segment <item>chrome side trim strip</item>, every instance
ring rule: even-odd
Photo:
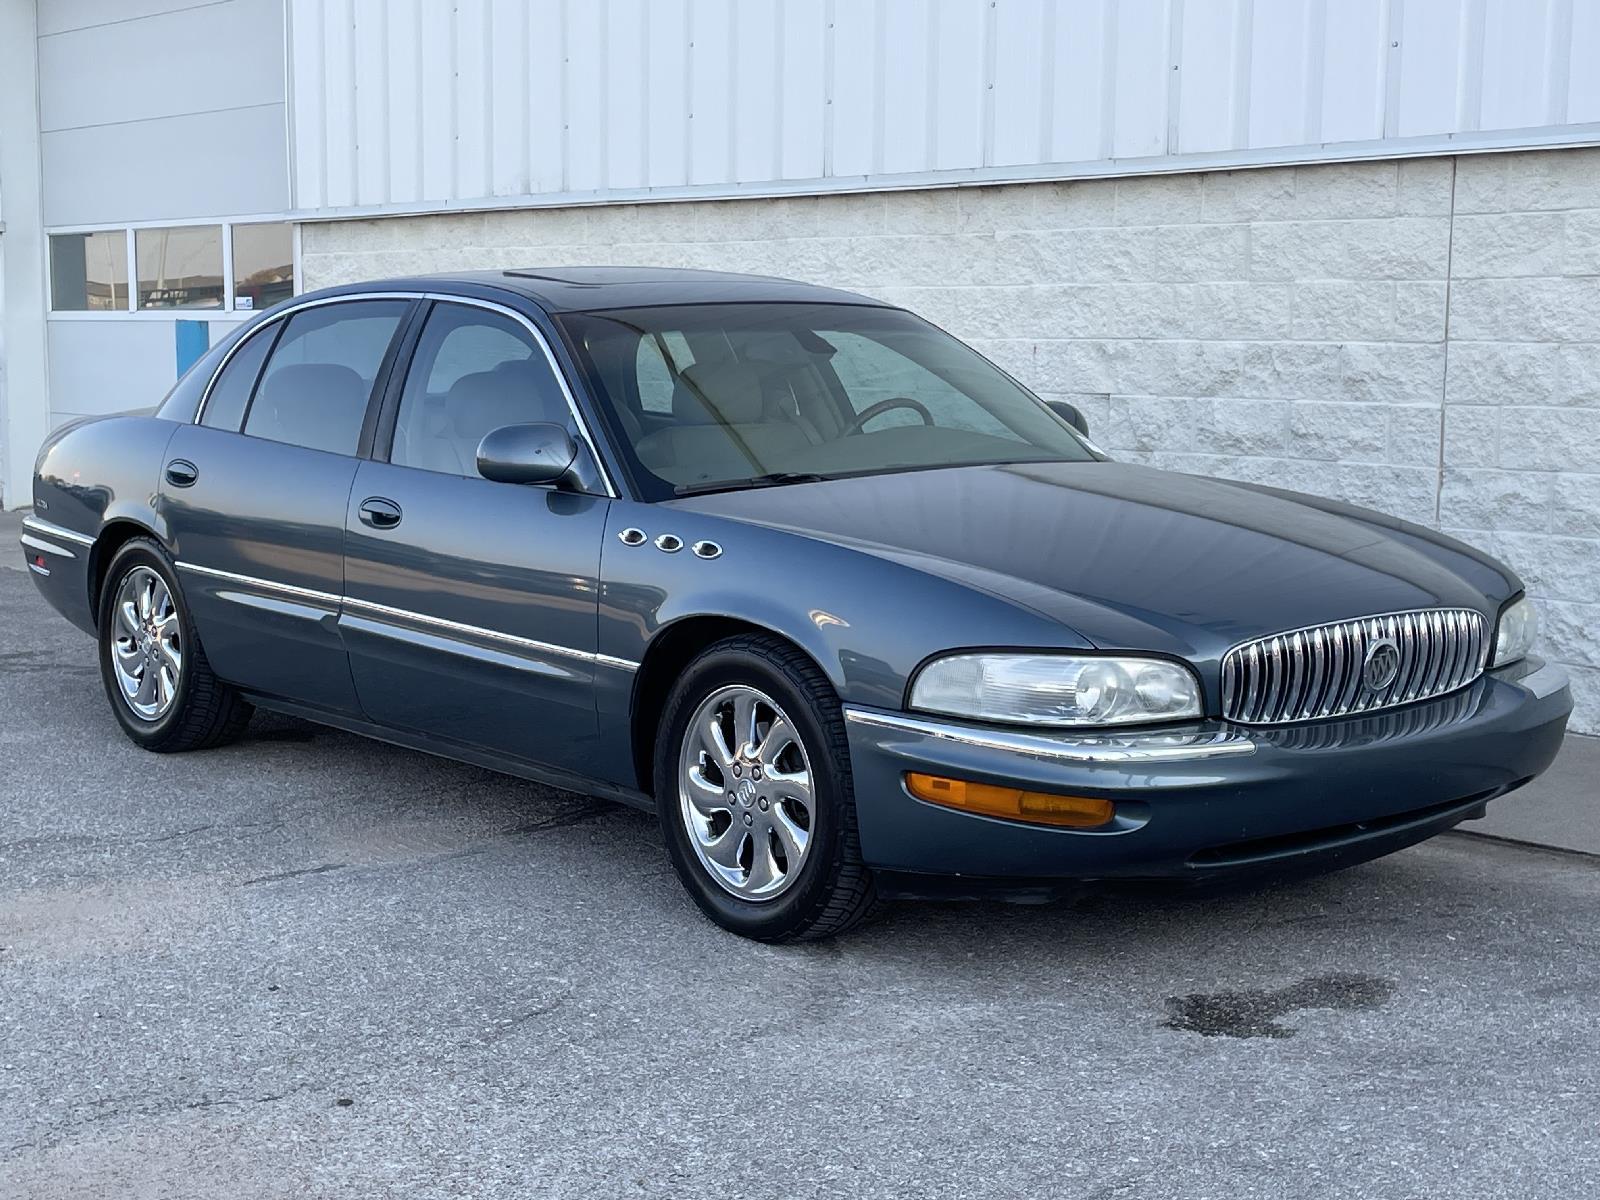
[[[290,598],[309,601],[337,611],[341,609],[391,623],[401,622],[508,645],[536,655],[556,656],[627,671],[637,671],[639,664],[631,660],[536,640],[346,596],[337,595],[180,561],[177,567],[187,572]]]
[[[1254,754],[1257,743],[1246,734],[1230,730],[1210,731],[1198,734],[1186,733],[1081,734],[1071,731],[1048,735],[953,723],[853,707],[844,708],[847,722],[1036,758],[1088,764],[1132,764],[1186,761]]]
[[[340,607],[341,597],[333,594],[185,562],[180,562],[176,565],[182,570],[199,575],[258,589],[266,592],[320,604],[335,611]]]
[[[86,547],[93,546],[95,541],[94,537],[86,535],[31,515],[27,515],[22,520],[23,527],[45,536],[68,541]]]
[[[340,618],[339,625],[377,636],[506,668],[549,677],[570,677],[571,669],[553,664],[545,660],[478,645],[455,638],[450,638],[386,621],[366,617],[353,613],[346,613]]]
[[[21,545],[33,549],[68,559],[72,559],[76,557],[74,552],[56,544],[34,536],[30,534],[23,534],[19,539]]]
[[[536,655],[553,655],[592,663],[596,657],[593,653],[446,619],[345,596],[344,603],[348,610],[372,617],[387,618],[461,635],[480,638],[511,646]]]

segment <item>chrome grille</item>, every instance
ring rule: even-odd
[[[1285,632],[1233,647],[1222,660],[1223,716],[1245,724],[1280,724],[1366,713],[1443,695],[1471,683],[1483,672],[1490,647],[1487,622],[1480,612],[1463,609],[1435,609],[1391,614]],[[1387,640],[1398,653],[1398,668],[1392,681],[1374,690],[1363,675],[1372,647]]]

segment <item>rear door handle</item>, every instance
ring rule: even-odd
[[[379,529],[391,529],[398,525],[402,518],[402,511],[396,503],[380,497],[373,497],[365,500],[359,506],[360,520],[368,526]]]
[[[198,480],[198,469],[195,464],[187,460],[175,459],[167,465],[165,473],[167,481],[176,487],[184,488],[191,486]]]

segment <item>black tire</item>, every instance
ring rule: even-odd
[[[709,918],[731,932],[765,942],[817,940],[843,933],[870,915],[878,903],[873,877],[861,858],[847,739],[841,706],[828,680],[810,659],[777,638],[746,634],[714,644],[692,661],[670,693],[658,728],[654,769],[657,809],[668,851],[683,885]],[[680,808],[678,762],[689,721],[704,700],[726,686],[754,687],[773,699],[789,718],[809,761],[813,787],[810,847],[794,882],[771,900],[752,901],[732,894],[712,877],[693,848]]]
[[[147,538],[134,538],[119,548],[106,569],[98,605],[99,663],[103,683],[114,715],[129,738],[142,748],[159,753],[175,753],[218,746],[239,737],[252,717],[253,708],[235,689],[217,678],[210,668],[169,556],[159,543]],[[148,719],[136,713],[122,691],[112,659],[118,630],[115,607],[122,582],[139,567],[155,573],[166,586],[179,625],[182,659],[171,706],[158,719]]]

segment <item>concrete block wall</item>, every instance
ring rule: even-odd
[[[481,213],[306,224],[302,261],[307,287],[418,271],[586,263],[692,266],[779,274],[858,290],[910,307],[973,343],[1043,395],[1068,397],[1086,411],[1095,439],[1117,458],[1330,495],[1450,531],[1509,560],[1543,603],[1545,653],[1569,665],[1580,702],[1576,728],[1600,732],[1600,150],[1568,150],[979,188]]]

